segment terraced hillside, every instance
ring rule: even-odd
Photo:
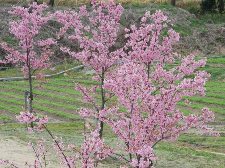
[[[64,77],[64,76],[46,81],[41,83],[35,82],[35,86],[34,93],[35,94],[34,101],[34,108],[37,113],[50,115],[52,118],[60,120],[74,120],[79,118],[75,111],[80,108],[78,107],[87,106],[82,102],[80,93],[74,89],[75,83],[81,83],[86,85],[95,84],[90,80],[90,76],[85,76],[80,73],[76,73],[74,77]],[[21,108],[24,104],[24,92],[27,85],[27,81],[17,81],[13,82],[1,82],[1,89],[0,100],[1,98],[0,106],[1,112],[6,113],[1,117],[6,120],[14,120],[14,115],[19,113],[23,109]]]
[[[46,114],[50,115],[53,119],[62,120],[73,120],[80,119],[76,112],[80,107],[88,105],[82,102],[81,94],[74,89],[75,83],[86,85],[93,85],[97,83],[95,81],[91,80],[92,76],[90,75],[86,75],[82,72],[70,72],[69,74],[63,75],[56,78],[48,79],[46,81],[36,82],[35,80],[35,87],[34,91],[35,95],[34,102],[34,108],[38,113],[42,114]],[[208,59],[208,63],[205,69],[211,73],[211,80],[207,83],[206,87],[207,91],[206,97],[196,97],[190,98],[191,104],[185,104],[184,102],[180,102],[180,107],[186,112],[194,110],[198,110],[205,106],[210,107],[217,115],[217,121],[225,121],[225,77],[225,56],[218,56],[216,57],[211,57]],[[24,91],[26,90],[28,83],[27,81],[16,81],[10,82],[4,81],[6,82],[1,82],[0,93],[0,102],[1,122],[13,121],[15,119],[15,115],[21,111],[24,104]],[[6,76],[7,72],[3,71],[1,73],[1,77]],[[13,70],[7,74],[13,74]]]
[[[206,97],[194,97],[189,99],[191,103],[187,104],[183,102],[179,102],[179,107],[183,112],[188,113],[191,111],[200,111],[201,108],[207,106],[216,113],[216,121],[209,124],[221,133],[221,137],[209,137],[204,135],[200,136],[194,130],[181,136],[178,142],[174,143],[163,142],[156,146],[156,150],[159,160],[155,166],[160,168],[185,167],[189,168],[202,167],[212,168],[213,167],[224,168],[225,162],[225,72],[225,56],[216,56],[208,58],[208,63],[205,69],[212,74],[211,79],[206,86],[207,91]],[[79,72],[71,72],[54,78],[39,82],[35,82],[35,87],[34,91],[35,95],[34,102],[34,108],[37,113],[43,115],[48,115],[50,118],[50,123],[49,127],[57,136],[62,137],[68,141],[79,144],[82,139],[83,122],[77,113],[77,110],[81,107],[89,105],[82,102],[81,94],[74,89],[75,83],[79,83],[88,86],[96,85],[96,82],[92,80],[92,75],[80,70]],[[24,100],[24,92],[28,86],[27,81],[18,81],[8,82],[0,82],[0,124],[1,122],[0,133],[1,137],[15,137],[20,140],[35,139],[38,137],[31,137],[25,133],[24,126],[15,122],[15,117],[19,112],[23,110]],[[109,128],[106,128],[104,134],[106,137],[107,142],[111,144],[115,144],[116,138],[111,132]],[[0,77],[12,76],[12,74],[16,74],[16,69],[11,69],[13,70],[0,71]],[[112,159],[102,163],[102,167],[116,167]],[[21,75],[18,71],[16,75]],[[46,135],[38,135],[42,137]]]

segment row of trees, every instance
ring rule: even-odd
[[[224,12],[224,0],[202,0],[201,7],[203,12],[209,11],[213,12],[213,11],[217,10],[221,13]]]
[[[219,9],[217,10],[221,13],[224,12],[224,0],[202,0],[201,4],[201,8],[203,12],[209,11],[213,11]],[[48,5],[53,7],[55,3],[55,0],[49,0],[48,3]],[[172,0],[170,1],[171,5],[176,6],[176,2],[177,2],[176,0]],[[34,2],[38,2],[38,0],[33,0]]]
[[[55,4],[55,0],[48,0],[48,4],[47,2],[48,5],[53,7]],[[30,2],[34,2],[38,3],[38,0],[33,0]]]
[[[196,60],[193,54],[183,57],[173,51],[173,47],[179,40],[179,34],[174,31],[167,16],[160,10],[153,14],[146,12],[138,25],[133,25],[124,30],[125,45],[118,47],[117,42],[123,8],[112,1],[108,2],[97,2],[93,0],[91,10],[82,5],[78,12],[70,10],[57,12],[45,15],[44,11],[47,5],[34,3],[30,6],[32,13],[29,8],[15,7],[10,13],[19,17],[20,20],[10,22],[10,31],[19,41],[19,49],[14,49],[4,42],[0,45],[8,54],[2,63],[10,62],[21,66],[25,76],[29,79],[30,93],[30,103],[33,99],[32,74],[37,74],[42,77],[41,70],[50,67],[50,57],[55,55],[51,51],[52,46],[59,46],[61,50],[85,65],[95,70],[96,74],[93,79],[98,81],[99,85],[89,88],[77,84],[75,88],[83,94],[84,102],[89,103],[93,108],[80,108],[79,113],[85,122],[86,118],[97,120],[97,125],[91,133],[84,133],[84,144],[78,148],[76,144],[70,144],[67,149],[62,141],[56,138],[47,127],[48,117],[39,117],[32,108],[32,102],[29,109],[21,113],[17,118],[22,123],[31,124],[29,130],[36,131],[44,130],[48,132],[63,166],[71,168],[81,164],[83,168],[97,167],[99,162],[109,157],[120,163],[124,167],[131,166],[137,168],[152,168],[155,158],[154,147],[162,140],[176,140],[182,132],[194,127],[205,133],[215,133],[205,125],[214,119],[213,113],[207,108],[202,109],[202,114],[184,115],[177,106],[178,102],[190,96],[205,94],[205,83],[210,75],[198,69],[205,66],[206,60]],[[37,38],[42,27],[51,20],[59,22],[62,26],[56,36],[60,38],[64,38],[80,45],[79,51],[75,51],[67,46],[60,46],[54,38],[41,39]],[[104,143],[103,129],[105,124],[109,126],[123,145],[113,147]],[[46,152],[44,142],[37,142],[36,157],[33,167],[46,167],[45,158]],[[95,97],[100,94],[101,100],[99,104]],[[0,161],[1,164],[13,164],[8,161]],[[42,52],[36,52],[38,47]]]
[[[224,12],[224,0],[202,0],[201,3],[201,8],[203,12],[211,11],[211,12],[216,10],[217,10],[217,8],[220,13]],[[171,5],[176,6],[176,2],[178,1],[174,0],[171,0]]]

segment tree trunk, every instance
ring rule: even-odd
[[[31,65],[30,54],[30,50],[31,49],[27,48],[26,53],[26,58],[27,56],[26,61],[26,65],[28,69],[28,73],[29,89],[29,101],[28,110],[31,114],[33,111],[32,105],[33,99],[33,90],[32,81],[33,83],[32,78],[32,72]],[[28,47],[28,41],[26,38],[26,44]]]
[[[29,91],[25,91],[24,96],[24,102],[25,100],[24,104],[25,102],[24,107],[25,111],[28,111],[29,102],[29,98],[30,92]]]
[[[52,7],[54,6],[54,0],[49,0],[48,5]]]
[[[32,103],[33,101],[33,92],[32,79],[31,72],[29,72],[29,93],[30,91],[29,96],[29,105],[28,109],[31,114],[33,111]]]
[[[147,69],[148,79],[150,78],[150,61],[147,65]]]
[[[105,101],[106,103],[105,98],[105,91],[103,87],[104,83],[105,73],[104,69],[102,69],[101,84],[101,98],[102,104],[101,109],[102,111],[105,107]],[[104,125],[102,121],[100,121],[100,128],[99,133],[101,139],[103,135],[103,127]]]
[[[32,81],[33,83],[32,79],[32,75],[31,72],[32,74],[31,70],[30,59],[28,65],[29,65],[28,68],[28,73],[29,87],[29,94],[28,101],[28,105],[27,109],[28,107],[28,112],[31,113],[33,113],[33,103],[32,105],[33,101],[33,90]],[[32,121],[31,125],[32,129],[34,127],[34,123]]]
[[[224,0],[218,0],[218,8],[220,13],[222,13],[224,10]]]
[[[176,6],[176,0],[171,0],[171,4],[172,6]]]

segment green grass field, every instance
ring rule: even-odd
[[[217,56],[208,58],[208,63],[205,69],[212,74],[211,79],[206,86],[207,91],[205,97],[193,97],[188,99],[192,102],[187,105],[181,101],[178,106],[186,115],[192,111],[199,111],[206,106],[215,112],[216,116],[216,121],[209,124],[221,133],[221,137],[211,137],[198,135],[193,131],[184,134],[180,137],[178,142],[163,142],[156,146],[156,152],[159,159],[156,164],[156,167],[163,168],[177,167],[198,168],[206,167],[209,168],[213,167],[224,168],[225,162],[225,79],[225,70],[225,56]],[[34,84],[34,91],[35,95],[34,102],[34,110],[41,115],[48,115],[50,119],[49,128],[53,131],[55,135],[63,137],[68,142],[73,142],[80,145],[82,139],[83,122],[77,113],[78,109],[81,107],[91,105],[83,103],[82,98],[80,93],[74,89],[75,82],[83,85],[90,86],[97,84],[96,82],[92,81],[92,75],[86,75],[81,71],[79,72],[71,72],[66,75],[62,75],[54,78],[39,82],[35,81]],[[19,112],[23,110],[24,100],[24,92],[28,85],[27,81],[16,81],[12,82],[0,82],[0,123],[1,121],[0,134],[3,136],[15,136],[20,139],[25,141],[31,138],[28,134],[25,133],[25,126],[15,123],[15,115],[19,114]],[[116,141],[116,139],[108,127],[106,127],[104,134],[108,143],[113,145]],[[15,69],[4,71],[0,71],[0,77],[13,76],[17,70]],[[102,167],[114,167],[116,166],[112,160],[108,160],[102,163]],[[46,135],[40,135],[32,138],[35,139],[40,136],[48,136]],[[16,75],[21,75],[18,71]]]

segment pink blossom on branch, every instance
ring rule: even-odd
[[[97,162],[101,160],[103,160],[107,157],[112,153],[112,149],[109,147],[105,145],[104,140],[101,139],[99,135],[99,127],[93,131],[88,135],[85,135],[85,139],[80,149],[78,150],[76,146],[72,145],[69,145],[67,150],[64,143],[60,138],[55,137],[47,127],[48,119],[47,117],[38,117],[33,114],[34,113],[25,112],[21,112],[19,116],[17,116],[17,119],[22,123],[28,124],[32,123],[35,125],[27,130],[32,131],[41,131],[46,130],[48,134],[49,134],[53,141],[53,146],[56,152],[56,153],[60,160],[60,164],[63,166],[71,168],[76,167],[76,164],[81,163],[83,168],[89,168],[93,167],[94,168]],[[46,155],[47,151],[45,147],[45,144],[43,140],[39,141],[38,140],[36,147],[31,142],[30,144],[35,154],[36,158],[34,162],[34,166],[39,167],[44,167],[42,166],[46,164]],[[9,164],[10,162],[6,161],[2,161],[2,163],[0,161],[0,164]]]
[[[21,112],[19,116],[16,117],[17,119],[20,123],[24,123],[29,124],[36,121],[37,119],[37,118],[34,114],[27,112]]]
[[[46,159],[48,150],[47,149],[45,144],[47,143],[42,139],[40,141],[39,139],[36,143],[36,144],[31,143],[31,142],[28,144],[30,148],[32,148],[33,151],[35,155],[35,159],[33,165],[28,165],[27,163],[27,167],[32,167],[39,168],[46,167],[47,165],[47,161]]]
[[[81,6],[79,13],[73,12],[74,11],[66,12],[57,12],[55,16],[58,21],[63,24],[59,34],[61,35],[67,31],[70,27],[74,30],[74,34],[68,36],[69,40],[78,42],[82,50],[79,52],[72,52],[68,47],[62,47],[63,51],[69,54],[73,57],[79,60],[84,64],[93,68],[97,73],[101,75],[103,69],[105,71],[109,68],[118,60],[118,58],[124,54],[122,49],[113,49],[114,46],[118,37],[118,33],[120,26],[120,19],[123,12],[123,6],[119,5],[112,1],[108,2],[99,2],[92,0],[92,11],[88,12],[85,6]],[[85,23],[82,23],[84,19]]]
[[[127,32],[126,36],[128,40],[125,48],[129,51],[128,52],[129,58],[146,64],[150,64],[152,61],[156,62],[156,61],[161,63],[174,61],[173,60],[173,46],[178,40],[179,42],[179,34],[175,32],[172,28],[169,28],[169,24],[170,22],[167,16],[160,10],[155,13],[151,15],[150,12],[146,12],[142,19],[139,27],[132,25],[130,29],[125,29],[126,33]]]
[[[193,114],[186,116],[177,108],[177,103],[182,100],[186,96],[192,96],[203,93],[205,82],[208,76],[204,73],[198,71],[195,78],[189,78],[185,76],[179,84],[176,71],[163,69],[163,71],[154,71],[151,73],[161,76],[158,78],[151,74],[149,79],[144,65],[138,63],[128,62],[121,66],[116,71],[106,78],[104,88],[114,93],[118,99],[118,105],[126,109],[125,114],[121,113],[119,109],[113,112],[110,108],[108,111],[102,110],[99,115],[95,114],[102,121],[111,127],[115,133],[126,145],[125,151],[130,154],[130,164],[134,167],[146,168],[152,166],[153,162],[156,158],[153,150],[155,145],[162,140],[176,140],[180,134],[191,128],[198,128],[204,132],[213,133],[211,129],[207,127],[206,123],[213,121],[214,117],[213,113],[207,109],[203,109],[202,115]],[[171,77],[169,81],[167,75],[164,74],[169,71]],[[196,70],[193,63],[192,69]],[[158,82],[162,79],[162,83]]]
[[[34,113],[26,112],[20,112],[20,115],[16,116],[17,120],[21,123],[26,124],[28,125],[32,123],[35,126],[31,127],[28,127],[28,130],[31,131],[43,131],[44,129],[44,125],[48,123],[48,118],[47,116],[41,117],[39,117],[33,114]]]
[[[6,167],[16,168],[20,168],[14,164],[15,163],[8,161],[10,160],[4,160],[0,159],[0,166],[6,166],[4,167],[8,166]]]
[[[112,153],[112,149],[108,147],[104,144],[104,141],[100,138],[99,133],[99,129],[97,128],[96,130],[90,133],[90,134],[85,140],[81,148],[82,168],[94,168],[96,163],[96,161],[103,160],[107,157]]]
[[[119,22],[120,17],[122,13],[121,7],[113,3],[98,3],[93,0],[93,13],[87,12],[86,8],[82,7],[79,13],[58,13],[55,15],[64,26],[59,33],[60,36],[70,28],[74,28],[74,35],[67,37],[73,41],[78,41],[80,44],[81,51],[77,53],[66,47],[62,47],[63,51],[68,53],[85,64],[92,67],[96,72],[98,76],[97,80],[102,83],[99,86],[101,92],[102,102],[101,106],[98,106],[92,93],[96,93],[96,87],[89,89],[77,85],[77,89],[83,94],[85,101],[93,105],[95,109],[81,108],[80,115],[84,118],[89,117],[96,118],[100,121],[110,126],[117,137],[125,144],[122,150],[130,158],[118,154],[116,148],[112,149],[106,146],[101,135],[100,126],[86,138],[80,150],[76,151],[76,156],[66,156],[64,152],[64,144],[56,138],[49,132],[53,140],[59,155],[62,160],[62,164],[68,167],[74,167],[78,157],[84,168],[95,167],[98,161],[104,159],[109,156],[117,156],[133,167],[144,168],[148,168],[153,167],[153,162],[157,159],[154,150],[155,145],[164,140],[176,140],[180,134],[192,128],[197,128],[202,132],[216,135],[211,128],[206,124],[214,120],[214,114],[207,108],[202,109],[202,114],[196,114],[184,115],[178,106],[179,102],[188,97],[197,95],[204,96],[205,92],[205,84],[210,75],[199,69],[205,66],[206,60],[202,60],[196,61],[192,54],[184,58],[180,58],[175,55],[173,50],[173,46],[179,39],[179,34],[169,27],[169,22],[167,17],[160,10],[152,15],[147,12],[141,20],[140,26],[131,26],[130,30],[126,28],[127,36],[127,42],[125,49],[129,53],[125,55],[122,49],[111,50],[116,41]],[[42,128],[49,121],[45,118],[41,118],[36,117],[30,113],[23,113],[17,118],[23,123],[29,123],[33,122],[37,123],[38,128]],[[106,92],[116,96],[114,104],[109,107],[105,106],[107,96]],[[121,56],[123,59],[123,64],[111,68]],[[90,26],[83,25],[82,18],[88,19]],[[41,41],[40,46],[45,45],[46,41]],[[52,43],[51,38],[46,43]],[[80,23],[77,27],[75,23]]]

